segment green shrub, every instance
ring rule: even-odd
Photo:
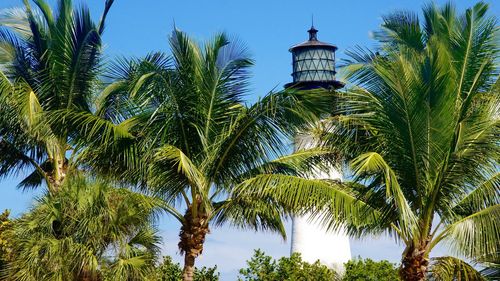
[[[156,266],[154,271],[151,277],[146,281],[178,281],[182,280],[182,268],[179,263],[175,263],[170,256],[164,256],[162,263]],[[195,281],[218,281],[220,275],[217,271],[217,266],[212,267],[208,267],[196,268],[194,278]]]
[[[240,268],[238,280],[253,281],[284,281],[286,280],[321,281],[339,280],[338,275],[331,269],[326,266],[319,263],[319,261],[312,264],[303,261],[299,253],[294,253],[289,257],[283,257],[276,261],[271,258],[273,257],[267,256],[262,250],[255,250],[252,258],[247,263],[247,268],[241,269]]]
[[[339,281],[390,281],[399,280],[397,266],[387,261],[374,261],[370,259],[362,259],[358,258],[350,261],[345,264],[345,274],[341,276],[331,269],[317,261],[311,264],[303,261],[299,253],[294,253],[289,257],[283,257],[278,260],[275,260],[260,250],[255,250],[251,259],[247,261],[247,267],[240,269],[239,273],[238,280],[243,281],[284,281],[288,280],[311,281]]]
[[[395,264],[393,264],[385,260],[381,261],[374,261],[370,259],[362,259],[358,257],[357,259],[351,260],[345,264],[345,273],[342,280],[345,281],[391,281],[400,280],[398,274],[398,270]]]

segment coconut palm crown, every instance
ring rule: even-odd
[[[13,225],[6,235],[11,242],[11,253],[12,257],[6,265],[5,280],[73,280],[77,281],[120,280],[144,280],[150,274],[160,250],[160,237],[154,223],[161,209],[162,200],[121,188],[117,188],[106,181],[69,176],[63,185],[68,185],[55,194],[47,193],[38,199],[31,211],[13,221]]]
[[[57,9],[53,10],[44,0],[35,0],[33,8],[29,0],[24,0],[24,9],[11,9],[3,11],[0,18],[0,177],[27,171],[29,175],[18,185],[23,188],[33,188],[45,183],[50,191],[54,192],[58,190],[66,175],[73,165],[66,157],[77,149],[72,145],[73,133],[71,128],[59,126],[60,130],[56,131],[48,121],[48,116],[51,112],[63,109],[89,113],[92,109],[92,96],[97,85],[101,63],[102,37],[106,17],[114,0],[107,0],[100,20],[97,24],[92,20],[88,8],[84,6],[78,9],[74,8],[71,0],[59,0]]]
[[[239,41],[230,39],[224,34],[219,34],[202,46],[180,31],[176,29],[170,39],[172,57],[157,52],[142,59],[118,60],[110,74],[113,82],[102,92],[95,116],[65,113],[68,122],[74,121],[75,127],[84,135],[89,146],[78,157],[101,174],[108,174],[157,192],[171,205],[168,210],[181,224],[179,248],[185,257],[184,280],[192,280],[195,260],[202,252],[205,238],[211,227],[227,223],[237,227],[277,231],[286,236],[281,216],[289,211],[269,199],[254,200],[244,194],[255,186],[265,186],[269,182],[280,184],[300,183],[299,171],[309,167],[321,158],[328,158],[331,152],[318,149],[303,150],[287,156],[294,132],[330,109],[333,95],[329,91],[313,92],[288,91],[268,94],[249,106],[243,102],[248,90],[249,68],[253,63]],[[128,132],[129,136],[114,137],[122,131]],[[103,119],[114,124],[102,127]]]
[[[327,144],[339,149],[351,166],[356,184],[349,188],[359,201],[367,205],[365,217],[371,217],[370,222],[359,216],[347,220],[347,226],[353,234],[389,232],[406,247],[402,255],[401,275],[404,280],[424,280],[427,276],[430,252],[439,244],[445,243],[453,253],[471,260],[479,260],[485,256],[498,255],[500,234],[500,179],[498,161],[500,157],[499,135],[500,83],[498,79],[499,39],[497,19],[487,14],[487,4],[481,2],[459,15],[452,4],[442,6],[428,5],[423,10],[423,25],[414,13],[397,13],[386,16],[381,30],[375,34],[381,45],[378,53],[356,51],[351,53],[352,59],[347,69],[351,83],[357,84],[340,96],[338,115],[332,118],[332,126],[324,135]],[[442,259],[433,264],[444,264]],[[450,258],[446,262],[460,261]]]
[[[430,264],[436,277],[458,272],[473,279],[479,273],[458,258],[464,257],[471,261],[498,260],[500,232],[500,177],[499,173],[500,83],[498,79],[499,48],[497,18],[487,15],[488,5],[481,2],[459,15],[451,3],[443,6],[429,5],[423,9],[423,24],[416,13],[400,12],[386,16],[381,30],[374,35],[381,45],[376,53],[359,48],[350,52],[351,59],[345,69],[350,83],[345,91],[339,92],[334,115],[312,131],[320,143],[341,155],[342,161],[353,174],[343,183],[319,182],[312,188],[304,191],[301,186],[270,186],[260,190],[254,189],[252,197],[270,197],[288,208],[303,206],[332,230],[344,226],[352,236],[378,235],[388,233],[405,246],[400,273],[403,280],[423,280],[428,277]],[[454,256],[430,260],[430,253],[439,244],[446,245]]]

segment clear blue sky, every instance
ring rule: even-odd
[[[306,31],[310,26],[312,13],[314,15],[314,24],[319,31],[318,36],[320,40],[333,43],[339,47],[337,58],[343,58],[345,50],[357,45],[373,47],[374,43],[369,34],[379,27],[382,15],[395,10],[407,10],[418,11],[428,1],[400,0],[357,0],[341,1],[337,0],[309,1],[290,0],[286,1],[270,0],[239,1],[229,0],[184,0],[180,1],[154,0],[116,0],[108,18],[104,39],[107,57],[136,55],[140,56],[152,51],[168,51],[167,38],[172,29],[174,21],[177,27],[200,40],[207,39],[216,32],[223,31],[236,36],[246,43],[256,62],[253,72],[253,91],[248,100],[253,100],[276,87],[281,88],[283,84],[290,82],[291,56],[288,51],[289,46],[307,39]],[[217,264],[222,273],[223,280],[235,280],[237,269],[245,266],[244,261],[252,255],[252,249],[259,248],[276,257],[289,255],[289,242],[282,242],[277,235],[244,232],[223,228],[212,231],[208,238],[204,254],[199,263],[203,265]],[[352,241],[351,248],[354,256],[359,255],[376,259],[386,259],[396,262],[400,259],[401,249],[386,237],[361,241]],[[28,208],[37,192],[23,192],[15,188],[17,179],[0,180],[0,209],[11,209],[14,215],[18,215]],[[178,225],[165,217],[161,222],[161,227],[164,238],[164,253],[175,256],[176,252]],[[75,3],[87,2],[96,18],[100,14],[104,0],[75,1]],[[0,0],[0,9],[22,5],[22,0]],[[488,1],[491,13],[500,16],[500,1]],[[455,2],[459,10],[473,5],[476,1],[459,0]],[[438,252],[446,252],[443,248]]]

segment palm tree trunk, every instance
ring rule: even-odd
[[[49,180],[49,191],[52,193],[57,193],[60,189],[63,182],[66,177],[68,168],[68,162],[66,158],[63,158],[63,160],[52,160],[52,164],[53,166],[52,171],[48,172],[47,176]]]
[[[426,280],[427,271],[429,263],[428,252],[428,248],[429,244],[427,240],[416,245],[411,245],[406,248],[404,252],[402,262],[399,273],[402,280],[407,281],[422,281]]]
[[[184,281],[190,281],[194,280],[194,276],[195,264],[196,255],[193,253],[187,253],[186,251],[184,261],[184,266],[183,270],[182,277]]]
[[[205,238],[209,231],[206,214],[198,211],[196,217],[193,217],[191,208],[188,208],[184,217],[184,221],[179,235],[180,241],[178,245],[181,252],[185,257],[184,261],[183,278],[184,281],[191,281],[194,279],[195,261],[198,256],[202,253]]]

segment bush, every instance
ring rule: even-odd
[[[345,264],[345,274],[342,280],[345,281],[389,281],[400,280],[398,274],[398,270],[395,264],[393,264],[385,260],[381,261],[374,261],[370,259],[362,259],[358,257],[358,258],[350,261]]]
[[[261,250],[255,250],[253,256],[247,263],[247,268],[240,269],[238,280],[243,281],[280,281],[284,280],[317,281],[329,281],[333,280],[350,281],[390,281],[399,280],[397,266],[385,260],[378,262],[368,259],[363,260],[359,258],[345,263],[345,274],[341,277],[333,270],[322,264],[318,261],[312,264],[303,261],[299,253],[294,253],[289,257],[283,257],[276,261],[272,257],[268,256]]]
[[[255,250],[252,258],[247,263],[248,267],[240,270],[238,280],[255,281],[286,281],[284,280],[322,281],[339,280],[338,275],[331,269],[319,263],[319,261],[312,264],[303,261],[299,253],[294,253],[289,257],[281,257],[278,261],[274,260],[270,256],[266,256],[264,252],[260,250]]]
[[[161,264],[157,265],[152,275],[147,281],[178,281],[182,280],[182,268],[179,263],[174,263],[170,256],[164,256]],[[217,271],[217,266],[212,267],[202,267],[201,269],[197,268],[195,270],[194,281],[218,281],[220,275]]]

